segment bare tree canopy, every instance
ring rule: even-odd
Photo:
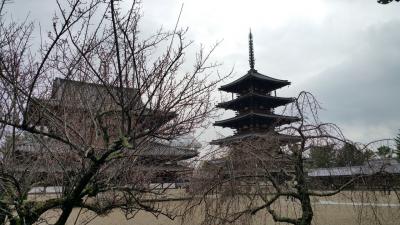
[[[192,201],[203,208],[206,224],[250,224],[254,215],[264,212],[272,217],[273,221],[297,225],[311,225],[314,217],[314,210],[313,199],[332,196],[348,190],[385,191],[396,191],[400,184],[398,178],[394,174],[399,172],[399,163],[392,164],[388,161],[375,162],[363,158],[374,145],[390,142],[393,140],[383,140],[365,145],[354,143],[347,139],[335,124],[321,122],[318,117],[318,113],[321,108],[318,102],[312,94],[307,92],[301,92],[293,103],[285,108],[285,114],[300,118],[300,121],[285,126],[281,126],[265,135],[254,138],[245,138],[217,149],[222,158],[206,160],[194,176],[193,183],[193,193],[197,196],[202,196]],[[326,157],[326,168],[311,169],[309,159],[311,152],[316,150]],[[340,155],[344,167],[332,167],[332,154]],[[286,142],[281,140],[282,133],[297,138],[295,142]],[[376,213],[375,218],[377,223],[381,223]]]
[[[33,51],[32,34],[35,28],[33,23],[28,22],[16,23],[7,18],[7,6],[4,0],[1,3],[0,32],[0,136],[2,146],[0,164],[0,219],[2,224],[6,219],[12,224],[31,224],[37,222],[42,214],[50,210],[59,209],[60,213],[56,220],[57,225],[65,224],[74,207],[84,208],[102,216],[114,209],[122,209],[128,219],[140,210],[171,216],[156,204],[163,190],[151,188],[150,184],[159,178],[160,174],[169,170],[164,167],[170,165],[177,167],[176,161],[197,156],[197,151],[170,147],[164,142],[190,133],[207,123],[206,119],[214,113],[211,93],[223,78],[218,76],[210,76],[218,64],[209,62],[211,53],[217,45],[211,47],[208,51],[201,47],[197,53],[191,71],[184,71],[185,52],[193,42],[185,40],[187,29],[179,29],[178,22],[173,30],[160,30],[146,38],[140,32],[140,1],[131,2],[129,8],[122,7],[122,1],[77,0],[57,1],[58,11],[53,18],[53,27],[41,41],[40,52]],[[34,187],[58,186],[62,192],[55,198],[39,202],[27,199],[29,191]]]
[[[388,4],[392,2],[393,2],[393,0],[378,0],[378,3],[383,4]],[[394,0],[394,1],[399,2],[400,0]]]
[[[229,74],[220,76],[216,70],[219,64],[211,61],[211,55],[219,42],[207,49],[201,46],[192,60],[186,55],[193,42],[186,39],[188,30],[179,27],[180,13],[172,30],[160,29],[148,36],[141,32],[141,1],[93,0],[56,0],[57,12],[52,18],[52,30],[41,32],[40,42],[37,46],[33,34],[39,29],[28,19],[22,22],[13,21],[7,13],[8,0],[0,0],[0,224],[29,225],[40,223],[65,225],[76,208],[89,212],[98,216],[106,216],[116,209],[128,219],[133,218],[141,211],[172,219],[181,215],[185,223],[192,214],[201,211],[202,224],[247,224],[251,217],[262,212],[271,217],[274,222],[298,225],[311,225],[314,221],[313,198],[333,196],[347,190],[376,190],[386,193],[394,190],[398,201],[400,165],[397,161],[400,154],[400,137],[363,144],[349,141],[336,124],[319,121],[320,105],[312,93],[303,91],[295,98],[273,97],[272,92],[291,83],[286,80],[280,80],[262,75],[254,69],[255,65],[252,37],[250,33],[250,70],[245,77],[220,88],[238,94],[238,99],[217,105],[238,111],[243,114],[215,123],[223,127],[234,127],[241,134],[219,140],[218,144],[229,140],[209,155],[222,157],[204,160],[196,168],[187,161],[199,155],[197,142],[178,145],[173,141],[207,125],[215,111],[212,93]],[[189,193],[173,196],[167,195],[168,191],[164,184],[181,183]],[[31,191],[44,192],[48,190],[55,192],[39,200],[30,198]],[[160,203],[180,201],[181,211],[170,210]],[[283,106],[283,115],[274,114],[274,108]],[[240,82],[249,80],[256,85],[241,86]],[[56,215],[49,219],[43,215],[50,212]],[[378,0],[382,4],[388,4],[393,0]],[[246,123],[246,119],[254,121],[250,128]],[[257,135],[250,137],[249,131],[258,131]],[[247,104],[259,104],[250,110]],[[186,61],[193,61],[193,66],[187,66]],[[374,215],[380,225],[379,216]],[[287,210],[280,210],[283,204]]]

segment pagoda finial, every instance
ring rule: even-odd
[[[251,30],[250,28],[249,39],[249,59],[250,69],[253,70],[254,70],[254,66],[255,62],[254,57],[253,40],[253,36],[252,35]]]

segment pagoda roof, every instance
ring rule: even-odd
[[[288,80],[282,80],[274,78],[264,75],[260,73],[256,70],[254,69],[250,69],[247,73],[247,74],[232,82],[228,84],[222,86],[218,89],[220,90],[228,92],[239,93],[241,89],[246,88],[252,83],[258,85],[259,85],[266,89],[266,91],[272,91],[291,84]]]
[[[292,102],[296,99],[292,98],[278,97],[274,96],[266,95],[255,93],[248,93],[246,94],[241,96],[235,99],[225,102],[219,103],[216,107],[228,109],[237,110],[243,108],[243,107],[253,103],[257,103],[258,106],[262,105],[266,108],[273,108],[287,104]]]
[[[287,116],[272,114],[267,114],[250,112],[243,115],[241,115],[231,118],[215,122],[213,126],[230,127],[235,127],[247,124],[250,124],[249,121],[256,120],[264,124],[273,124],[277,126],[294,122],[299,121],[298,117]]]
[[[217,145],[231,144],[238,143],[244,141],[258,139],[262,139],[266,140],[277,141],[280,143],[295,143],[301,141],[301,137],[297,136],[282,134],[277,133],[273,134],[272,134],[268,132],[260,133],[256,133],[236,134],[237,135],[230,136],[223,138],[211,141],[210,144]]]

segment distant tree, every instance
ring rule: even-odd
[[[372,150],[368,149],[367,149],[363,152],[364,158],[363,156],[364,160],[365,161],[372,159],[375,155],[375,154]]]
[[[342,148],[338,150],[336,157],[336,165],[339,166],[345,166],[360,165],[364,162],[366,157],[362,151],[355,146],[355,144],[350,143],[346,143]]]
[[[378,0],[378,3],[383,4],[387,4],[393,2],[393,1],[393,0]],[[400,1],[400,0],[394,0],[395,1],[398,2]]]
[[[22,142],[23,138],[24,138],[22,134],[16,133],[18,134],[6,132],[3,138],[3,142],[1,143],[0,144],[0,153],[1,153],[5,156],[7,156],[15,152],[13,152],[16,147]]]
[[[310,151],[310,156],[312,167],[317,168],[326,167],[330,167],[334,165],[335,159],[335,151],[332,146],[326,145],[328,146],[314,146]]]
[[[384,146],[380,146],[377,150],[379,151],[377,153],[380,158],[390,158],[392,157],[393,149],[392,150],[389,146],[383,145]]]
[[[394,138],[396,146],[396,150],[400,150],[400,129],[399,132],[395,138]]]
[[[4,191],[2,187],[0,185],[0,209],[5,208],[8,206],[4,203],[3,202],[4,194],[3,196]],[[4,213],[0,212],[0,222],[4,223],[4,220],[5,222],[7,217],[6,213]]]
[[[400,159],[400,130],[398,134],[394,139],[395,143],[395,147],[397,148],[394,149],[394,153],[396,153],[396,158],[399,159]]]

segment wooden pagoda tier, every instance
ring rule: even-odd
[[[267,94],[277,89],[290,85],[290,82],[286,80],[281,80],[277,79],[264,75],[260,73],[254,69],[250,69],[245,75],[238,79],[228,84],[221,86],[218,90],[234,93],[241,95],[246,94],[250,92],[256,92],[262,94]]]
[[[215,126],[228,127],[238,129],[242,127],[254,128],[258,127],[263,128],[269,128],[283,125],[298,121],[299,119],[296,117],[285,116],[269,113],[260,113],[250,112],[245,114],[239,115],[235,117],[220,121],[214,123]]]
[[[267,94],[275,90],[291,84],[289,81],[285,80],[276,79],[262,74],[258,72],[258,71],[254,69],[250,69],[245,75],[238,79],[228,84],[221,86],[219,90],[227,92],[236,93],[240,95],[246,94],[250,92],[256,92],[262,94]]]
[[[276,142],[278,146],[279,145],[283,145],[289,143],[296,143],[302,140],[301,139],[301,138],[296,136],[281,134],[275,132],[273,136],[269,133],[259,132],[250,132],[242,134],[238,134],[224,138],[212,141],[210,144],[223,146],[226,145],[240,144],[244,142],[263,141]]]
[[[254,92],[250,92],[230,101],[220,103],[215,107],[238,111],[243,110],[247,111],[252,110],[263,110],[273,108],[275,108],[292,102],[296,99],[292,98],[287,98],[279,97],[268,95],[261,94]]]

